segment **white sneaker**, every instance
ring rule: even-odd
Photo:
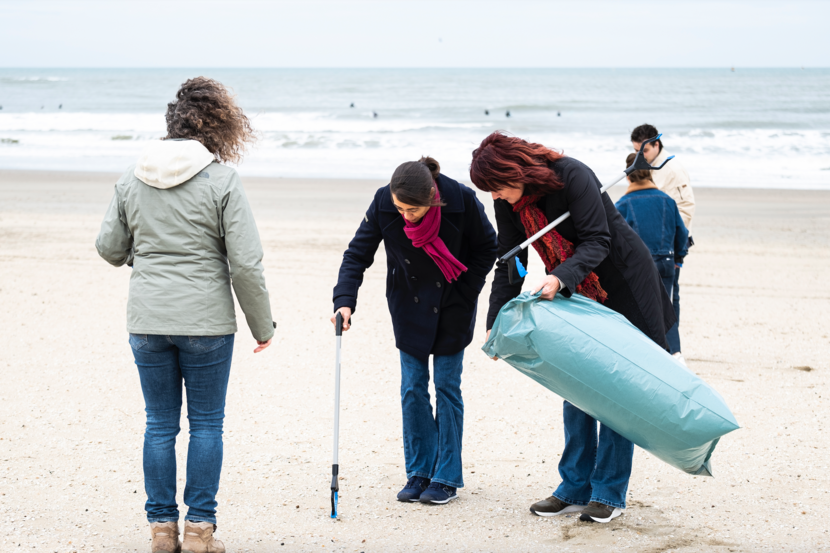
[[[685,367],[689,367],[688,366],[683,355],[679,352],[672,354],[672,358],[673,357],[681,364]]]

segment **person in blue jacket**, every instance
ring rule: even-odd
[[[617,209],[632,228],[640,237],[649,249],[668,295],[672,296],[676,266],[675,258],[684,258],[688,252],[688,232],[675,201],[665,193],[659,190],[652,179],[650,170],[639,170],[627,175],[629,186],[625,194],[616,204]],[[633,164],[636,154],[631,153],[626,160],[626,167]]]
[[[460,387],[464,349],[472,341],[479,295],[496,258],[497,243],[496,234],[473,190],[440,173],[440,166],[433,158],[401,164],[395,171],[389,184],[378,190],[343,258],[333,296],[335,316],[338,310],[344,318],[343,330],[348,330],[365,270],[372,265],[379,243],[384,242],[387,266],[386,294],[401,362],[401,396],[403,420],[403,436],[407,483],[397,496],[400,501],[444,504],[457,497],[457,488],[463,487],[462,464],[463,402]],[[436,410],[433,416],[428,388],[430,354],[433,358]]]

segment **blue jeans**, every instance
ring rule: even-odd
[[[455,355],[433,355],[433,367],[436,396],[436,412],[433,416],[428,387],[430,375],[427,361],[420,360],[404,352],[400,352],[402,376],[401,385],[401,394],[403,421],[403,438],[407,478],[418,476],[456,488],[464,487],[461,462],[464,407],[460,388],[463,356],[463,350]]]
[[[655,257],[654,262],[663,284],[670,299],[672,296],[676,270],[673,256],[662,256],[660,257]]]
[[[627,489],[632,467],[634,444],[601,423],[598,436],[597,432],[597,421],[565,400],[563,411],[565,438],[565,447],[559,465],[559,473],[563,481],[552,495],[567,503],[577,505],[587,505],[591,500],[613,507],[625,508]]]
[[[223,458],[223,428],[224,410],[235,335],[217,336],[190,336],[140,335],[131,334],[129,340],[138,369],[146,407],[147,423],[144,439],[143,464],[147,500],[145,508],[149,522],[179,521],[179,513],[176,501],[176,468],[175,441],[180,429],[183,382],[186,392],[190,437],[187,458],[187,472],[183,501],[189,508],[186,519],[197,522],[216,523],[216,500]]]
[[[675,268],[672,291],[670,295],[672,299],[672,301],[677,322],[669,330],[666,337],[669,345],[670,351],[673,354],[681,351],[681,347],[679,333],[680,303],[679,302],[679,280],[680,268]]]

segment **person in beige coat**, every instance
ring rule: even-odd
[[[687,248],[694,244],[692,237],[692,223],[695,211],[695,200],[688,173],[681,163],[675,158],[659,171],[652,171],[652,178],[658,189],[672,198],[675,202],[688,232],[689,236]],[[685,361],[682,355],[679,334],[680,309],[679,296],[679,275],[684,261],[684,257],[676,256],[674,281],[672,289],[672,301],[677,321],[667,334],[667,340],[672,354],[685,365]],[[650,164],[660,166],[670,155],[663,146],[661,139],[653,143],[646,144],[643,155]],[[649,124],[644,124],[635,128],[631,134],[631,140],[634,150],[638,151],[644,141],[659,134],[656,128]]]
[[[101,257],[117,268],[126,264],[132,268],[127,313],[127,329],[144,396],[147,419],[143,455],[147,515],[151,528],[153,553],[224,553],[224,545],[212,536],[216,526],[216,500],[223,458],[222,428],[236,326],[232,287],[256,342],[255,354],[270,346],[275,330],[262,262],[263,253],[257,228],[237,172],[223,162],[239,162],[246,144],[254,135],[248,119],[222,84],[200,76],[184,83],[166,112],[168,136],[149,145],[136,163],[119,179],[95,245]],[[181,416],[183,384],[186,395],[190,435],[184,501],[187,506],[183,543],[179,541],[175,444]]]

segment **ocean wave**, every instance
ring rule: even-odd
[[[58,113],[6,113],[0,112],[0,132],[56,132],[99,131],[114,134],[147,133],[155,133],[161,136],[165,134],[166,126],[163,114],[95,113],[68,112]]]
[[[32,77],[4,77],[0,78],[0,82],[12,82],[16,83],[21,82],[36,82],[40,81],[55,82],[69,81],[69,78],[63,77],[55,77],[51,76],[45,77],[40,77],[34,76]]]
[[[477,122],[405,117],[373,118],[359,114],[338,115],[312,111],[291,113],[257,113],[252,120],[260,136],[240,169],[244,174],[295,177],[387,178],[399,163],[426,155],[437,157],[449,175],[467,181],[471,152],[487,134],[500,127],[527,140],[553,147],[588,164],[601,176],[620,172],[631,148],[627,131],[604,133],[571,130],[511,120]],[[679,158],[689,171],[696,186],[756,186],[830,189],[827,160],[830,156],[830,131],[786,128],[720,129],[702,125],[664,134],[665,147]],[[38,168],[121,171],[136,160],[144,146],[166,134],[164,117],[158,113],[0,113],[0,168]]]
[[[671,142],[671,151],[676,152],[713,153],[721,152],[748,155],[758,157],[777,157],[790,154],[799,154],[815,156],[830,156],[830,138],[820,131],[803,130],[797,131],[781,129],[757,129],[704,131],[697,128],[696,132],[678,133],[664,139]]]
[[[401,118],[378,119],[335,116],[320,112],[298,113],[261,113],[253,117],[254,128],[260,132],[262,146],[268,147],[320,149],[342,149],[388,147],[394,148],[430,144],[443,145],[455,142],[476,145],[491,131],[503,129],[517,136],[552,147],[592,152],[612,152],[629,143],[627,132],[598,133],[594,132],[576,132],[550,127],[528,125],[521,121],[475,122]],[[127,140],[119,137],[128,137],[135,142],[157,139],[167,134],[163,115],[156,113],[0,113],[0,135],[19,140],[24,135],[27,141],[63,142]],[[664,135],[664,144],[675,153],[717,154],[721,153],[762,158],[794,155],[830,156],[830,133],[826,130],[795,130],[788,128],[716,129],[708,127],[695,127]]]
[[[381,113],[376,119],[371,112],[364,112],[358,115],[340,116],[318,112],[299,113],[259,113],[252,116],[252,123],[260,132],[302,132],[331,133],[352,132],[399,133],[415,131],[479,129],[489,127],[491,122],[449,121],[437,121],[433,119],[414,119],[387,116]]]
[[[322,113],[261,113],[250,116],[256,131],[266,134],[292,132],[321,133],[402,133],[422,131],[455,131],[488,129],[494,125],[490,122],[461,122],[375,117],[370,114],[364,117],[338,117]],[[99,131],[120,133],[137,132],[153,132],[164,134],[166,126],[163,113],[90,113],[78,112],[44,113],[40,112],[6,113],[0,112],[0,131],[55,132],[86,131]]]
[[[469,167],[472,149],[477,145],[476,140],[392,141],[367,139],[363,141],[332,141],[323,146],[307,141],[293,145],[259,142],[252,147],[239,169],[241,175],[323,178],[365,178],[388,179],[400,162],[417,159],[423,155],[431,155],[440,161],[443,172],[453,178],[469,183]],[[830,171],[825,157],[818,157],[801,153],[775,154],[759,157],[720,152],[713,153],[681,152],[672,147],[671,152],[678,155],[676,163],[682,163],[691,176],[693,186],[716,187],[830,189]],[[122,172],[136,161],[149,139],[117,140],[90,133],[80,133],[70,141],[41,136],[22,139],[12,146],[5,144],[0,145],[0,169],[74,170]],[[630,146],[622,140],[598,148],[596,142],[563,136],[549,136],[544,143],[561,145],[566,154],[588,164],[603,182],[622,171]]]

